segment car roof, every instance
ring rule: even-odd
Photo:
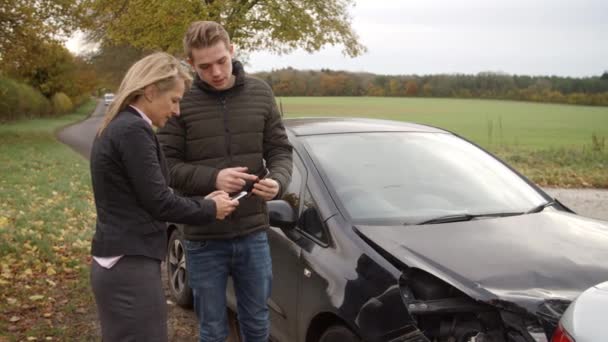
[[[450,132],[430,126],[412,123],[397,121],[360,118],[336,117],[311,117],[309,118],[287,118],[283,120],[287,129],[297,136],[348,133],[377,132],[420,132],[443,133],[448,133]]]

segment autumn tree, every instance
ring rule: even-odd
[[[405,95],[408,96],[417,96],[418,94],[418,86],[415,80],[408,80],[405,87]]]
[[[219,22],[224,26],[239,49],[248,52],[263,50],[278,53],[286,53],[298,48],[311,52],[316,51],[327,45],[341,45],[345,54],[349,56],[358,56],[365,51],[351,27],[348,9],[355,4],[353,0],[162,0],[86,0],[91,10],[90,20],[91,39],[98,40],[106,39],[116,44],[129,44],[140,49],[163,50],[172,53],[181,53],[183,35],[190,23],[199,20],[211,20]]]
[[[398,79],[394,78],[391,78],[388,83],[388,95],[391,96],[398,96],[402,95],[402,87],[401,83]]]
[[[81,26],[84,10],[82,0],[38,0],[34,1],[12,0],[0,0],[0,60],[3,67],[9,55],[13,58],[27,59],[32,52],[26,48],[32,47],[32,42],[42,42],[57,41],[68,36]],[[15,50],[23,54],[15,53]]]
[[[98,85],[102,88],[114,91],[117,90],[120,83],[125,74],[132,64],[150,52],[133,47],[129,45],[117,45],[106,43],[100,46],[97,50],[90,53],[85,59],[89,60],[99,79]]]

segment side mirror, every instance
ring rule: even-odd
[[[270,225],[286,230],[290,230],[294,228],[297,220],[297,216],[295,211],[287,201],[283,200],[272,200],[267,202]]]

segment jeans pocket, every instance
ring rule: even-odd
[[[189,240],[184,240],[184,248],[187,252],[191,253],[195,253],[198,251],[203,251],[208,244],[208,241],[204,240],[199,240],[195,241]]]
[[[268,241],[267,232],[264,230],[261,231],[253,233],[252,240],[252,241],[257,242],[261,242],[265,243]]]

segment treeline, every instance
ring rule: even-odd
[[[27,55],[28,58],[12,58],[9,51],[2,56],[2,64],[0,68],[0,122],[10,121],[25,118],[43,117],[67,113],[87,99],[97,87],[97,77],[90,63],[82,58],[71,54],[64,46],[57,42],[39,42],[33,49],[38,53]]]
[[[608,106],[608,71],[601,76],[584,78],[507,75],[502,73],[484,72],[476,75],[454,74],[389,76],[366,73],[356,73],[323,69],[319,71],[302,71],[291,68],[269,71],[254,74],[269,83],[277,96],[381,96],[404,97],[443,97],[499,99],[575,104],[580,105]]]

